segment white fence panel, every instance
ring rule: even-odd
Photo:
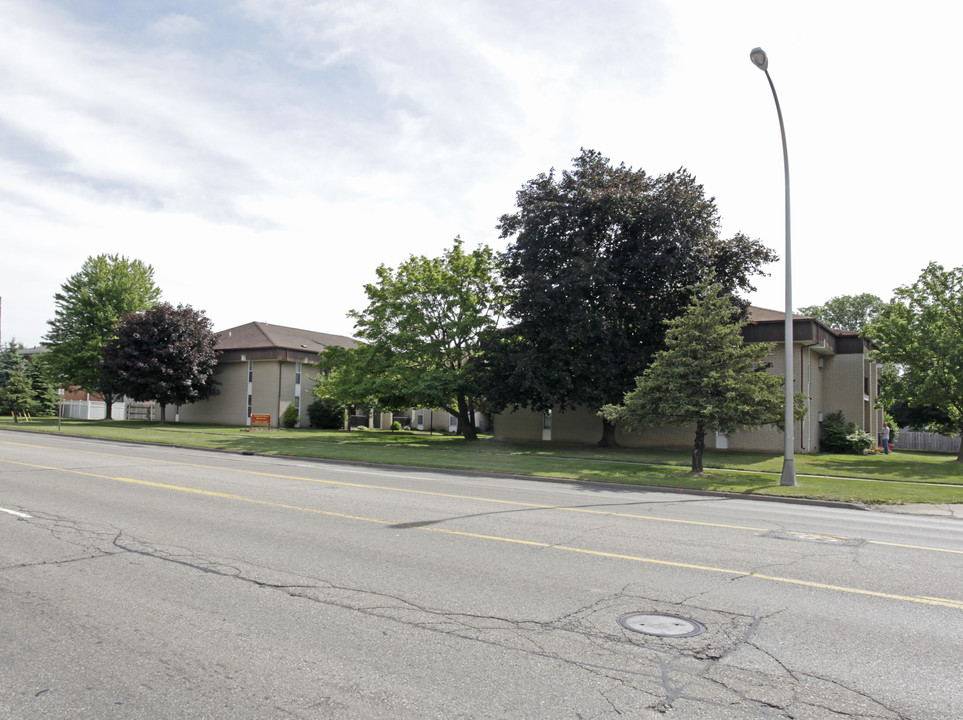
[[[101,420],[106,418],[106,403],[102,401],[74,400],[64,400],[63,404],[62,417],[65,418],[95,420]],[[125,415],[125,407],[123,402],[118,402],[112,404],[112,417],[115,419],[124,419]]]

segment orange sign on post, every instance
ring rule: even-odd
[[[269,427],[271,424],[271,414],[251,414],[251,427]]]

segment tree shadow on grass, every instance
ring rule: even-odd
[[[958,463],[952,454],[937,457],[929,456],[925,459],[920,459],[901,453],[893,453],[889,455],[846,456],[832,457],[818,456],[819,462],[808,468],[804,462],[800,464],[806,474],[846,477],[857,477],[906,482],[944,482],[963,484],[963,464]]]

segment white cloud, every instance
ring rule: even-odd
[[[176,13],[172,13],[161,18],[150,25],[150,32],[166,39],[178,39],[194,35],[200,32],[204,29],[204,24],[195,18],[187,15]]]
[[[960,113],[953,102],[955,29],[962,11],[926,0],[899,17],[883,3],[814,1],[802,9],[769,2],[578,2],[467,0],[453,3],[287,0],[245,0],[241,2],[61,5],[50,0],[0,0],[7,25],[0,58],[0,208],[5,261],[0,269],[4,336],[37,342],[52,311],[52,294],[88,255],[115,251],[154,264],[167,299],[206,309],[218,328],[255,319],[348,334],[347,310],[364,304],[362,287],[379,263],[395,264],[411,253],[438,254],[459,232],[467,242],[500,245],[494,225],[523,182],[553,166],[565,168],[583,145],[655,174],[686,165],[718,200],[727,232],[745,231],[782,251],[782,160],[775,113],[765,78],[747,60],[753,45],[766,47],[786,119],[793,175],[795,305],[816,304],[835,294],[888,291],[912,279],[930,259],[960,266],[963,256],[948,219],[959,189]],[[780,266],[755,301],[779,309],[783,301]]]

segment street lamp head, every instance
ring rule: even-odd
[[[754,65],[766,72],[768,68],[768,59],[766,53],[759,47],[752,49],[750,54],[750,58]]]

